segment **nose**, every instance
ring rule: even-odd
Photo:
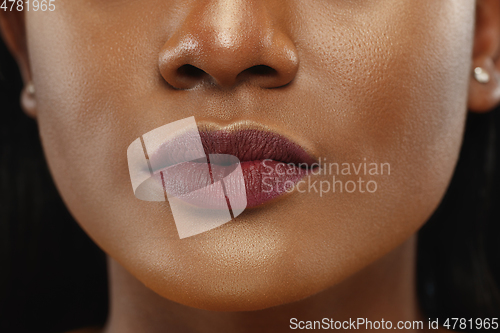
[[[266,1],[246,0],[233,0],[203,1],[194,1],[186,17],[161,49],[159,60],[160,73],[168,84],[177,89],[189,89],[202,85],[217,86],[227,88],[246,82],[264,88],[276,88],[284,86],[291,82],[297,74],[299,59],[295,45],[284,29],[276,23],[265,7]]]

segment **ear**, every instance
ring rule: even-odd
[[[473,112],[482,113],[492,110],[500,104],[500,0],[477,0],[475,34],[474,38],[471,80],[469,87],[468,109]],[[490,81],[481,83],[475,77],[474,71],[477,67],[481,67]]]
[[[36,118],[36,108],[35,89],[32,82],[32,78],[29,61],[24,14],[24,11],[6,11],[0,10],[0,28],[1,36],[10,52],[17,62],[24,83],[24,87],[21,93],[21,106],[26,114],[32,118]]]

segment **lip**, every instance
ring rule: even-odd
[[[162,182],[166,192],[178,196],[189,197],[189,193],[202,189],[226,176],[234,170],[236,166],[231,166],[215,161],[213,156],[233,155],[239,160],[244,181],[246,196],[246,207],[230,207],[234,209],[254,208],[282,195],[292,188],[317,165],[317,160],[301,146],[284,135],[254,126],[250,127],[240,125],[222,128],[203,124],[198,126],[199,134],[205,155],[212,156],[212,160],[207,164],[207,160],[203,159],[186,162],[184,156],[186,138],[193,133],[182,134],[160,145],[149,157],[153,165],[161,165],[153,173],[163,172]],[[197,199],[195,205],[218,209],[227,207],[219,207],[210,202],[210,193],[205,193],[202,200]],[[210,171],[210,178],[201,176],[208,166]],[[193,201],[188,198],[188,202]]]

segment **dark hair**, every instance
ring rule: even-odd
[[[76,328],[103,323],[107,315],[107,276],[105,255],[86,235],[70,215],[55,187],[47,167],[40,142],[36,122],[25,115],[20,108],[19,98],[22,84],[17,66],[5,47],[4,43],[0,43],[0,99],[2,106],[0,117],[0,257],[0,332],[10,333],[37,332],[61,332]]]
[[[57,191],[47,168],[39,138],[36,123],[20,110],[19,97],[22,84],[17,67],[4,45],[0,42],[1,86],[0,96],[2,103],[0,127],[2,141],[0,151],[0,332],[60,332],[85,326],[102,325],[107,317],[107,277],[104,253],[93,243],[72,218]],[[500,317],[500,243],[498,239],[500,228],[500,175],[498,168],[500,145],[497,135],[500,125],[500,111],[480,115],[469,115],[462,150],[455,174],[444,199],[435,213],[419,233],[418,256],[418,289],[420,302],[426,316],[443,320],[450,317],[473,318]]]
[[[498,134],[500,127],[500,107],[487,114],[468,114],[463,143],[458,163],[450,185],[441,204],[431,218],[419,232],[417,269],[419,298],[424,310],[429,317],[439,317],[442,324],[446,318],[500,318],[500,171],[499,167],[500,145]]]

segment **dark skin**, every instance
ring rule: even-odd
[[[416,232],[428,219],[444,195],[458,158],[467,111],[486,112],[500,104],[500,3],[496,0],[436,0],[317,1],[306,4],[299,0],[88,1],[57,2],[55,12],[1,13],[0,20],[4,40],[17,60],[26,86],[33,82],[35,94],[25,88],[20,99],[25,113],[36,119],[48,164],[60,193],[77,222],[109,256],[111,312],[105,327],[84,332],[288,332],[290,317],[302,320],[365,318],[372,320],[425,320],[418,306],[415,285]],[[245,121],[255,122],[293,138],[316,156],[349,163],[364,160],[391,163],[391,177],[379,178],[379,189],[374,195],[329,193],[320,198],[316,194],[293,192],[265,205],[244,212],[236,221],[205,233],[179,241],[167,203],[148,203],[137,200],[131,191],[126,156],[127,146],[140,135],[164,124],[193,115],[200,122],[221,128]],[[471,74],[474,67],[482,66],[493,78],[486,85],[475,81]],[[203,70],[205,74],[193,78],[178,70],[185,63]],[[262,76],[248,69],[260,64],[274,70]]]

